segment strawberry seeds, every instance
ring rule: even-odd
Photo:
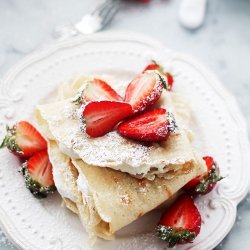
[[[78,103],[87,103],[83,112],[82,117],[86,127],[86,133],[92,137],[98,137],[102,136],[116,128],[119,123],[117,130],[120,135],[132,139],[142,141],[159,141],[166,140],[169,135],[169,123],[166,109],[158,109],[150,110],[154,104],[158,101],[163,91],[168,89],[168,79],[166,76],[166,72],[157,64],[149,65],[144,71],[128,84],[124,98],[123,98],[104,81],[97,79],[88,82],[82,93]]]

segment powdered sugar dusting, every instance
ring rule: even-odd
[[[162,126],[157,129],[156,133],[158,136],[163,138],[167,136],[169,131],[167,122],[165,125],[166,126]]]
[[[82,113],[83,106],[76,105],[69,100],[55,106],[56,112],[49,113],[53,107],[49,107],[49,110],[41,110],[41,114],[48,123],[52,134],[60,144],[63,144],[67,149],[64,153],[69,156],[76,155],[85,162],[90,165],[104,167],[108,167],[135,175],[140,175],[149,179],[153,179],[156,175],[166,173],[169,165],[176,165],[185,163],[194,159],[193,151],[185,134],[179,134],[172,137],[170,136],[164,144],[160,144],[156,143],[148,145],[121,137],[115,130],[101,137],[93,138],[87,135],[82,126],[83,123],[79,117]]]
[[[101,165],[105,166],[107,161],[111,163],[122,163],[125,159],[132,165],[138,166],[142,160],[146,160],[150,148],[144,147],[138,143],[130,142],[123,138],[115,131],[109,133],[102,137],[97,138],[93,138],[89,137],[86,133],[81,135],[80,139],[78,138],[74,139],[73,146],[73,150],[80,151],[80,156],[85,158],[88,157],[88,162],[94,165]]]
[[[170,133],[175,134],[179,131],[179,128],[177,124],[174,116],[173,113],[169,112],[167,112],[168,122],[169,120],[168,128],[170,132]]]
[[[125,194],[120,196],[120,202],[124,205],[129,205],[132,201],[130,197],[126,192]]]
[[[144,73],[135,79],[135,81],[134,85],[139,83],[138,82],[139,80],[140,84],[137,86],[140,86],[138,90],[142,93],[143,93],[141,88],[141,86],[145,86],[149,85],[153,81],[155,80],[154,86],[152,91],[145,96],[140,96],[144,98],[140,100],[133,100],[134,98],[132,94],[131,102],[136,101],[137,103],[134,108],[135,113],[144,111],[146,107],[153,105],[159,98],[160,97],[163,90],[165,84],[164,80],[164,76],[159,73],[161,72],[154,70],[149,70]],[[139,95],[136,91],[136,97]],[[133,85],[134,80],[131,84]]]
[[[115,130],[99,138],[92,138],[85,133],[85,124],[82,115],[85,105],[77,105],[71,101],[72,98],[63,102],[52,104],[48,107],[40,106],[41,116],[48,122],[49,128],[55,139],[67,149],[64,153],[70,157],[77,155],[78,158],[90,165],[104,167],[108,167],[137,176],[145,177],[149,179],[154,179],[155,175],[163,174],[167,172],[170,165],[180,165],[194,160],[193,151],[185,133],[178,133],[178,135],[170,135],[166,142],[145,145],[144,143],[131,140],[120,136]],[[165,133],[167,129],[172,129],[174,122],[174,117],[168,114],[171,119],[169,127],[163,129],[159,134]],[[123,86],[124,82],[115,81],[119,86]],[[50,111],[54,109],[54,113]]]
[[[76,184],[74,176],[69,167],[69,159],[66,159],[64,155],[63,157],[60,152],[56,153],[51,151],[51,149],[49,149],[50,160],[53,166],[53,177],[58,191],[61,195],[63,197],[68,198],[73,201],[77,203],[77,197],[75,196]]]
[[[147,190],[147,189],[143,187],[139,187],[138,191],[141,193],[145,193]]]

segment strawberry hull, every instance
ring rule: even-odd
[[[47,142],[42,136],[36,129],[35,127],[28,122],[24,121],[21,121],[16,124],[12,127],[11,128],[7,126],[6,131],[7,129],[7,133],[0,147],[0,148],[7,147],[10,151],[12,153],[22,158],[27,158],[38,152],[43,150],[47,148]]]
[[[201,217],[199,212],[192,199],[189,195],[185,194],[177,199],[168,209],[163,215],[156,229],[156,235],[160,238],[168,243],[168,247],[173,247],[178,244],[184,244],[192,242],[195,238],[200,232],[201,224]]]
[[[207,169],[207,173],[204,174],[195,178],[186,184],[183,188],[183,190],[189,193],[194,197],[198,195],[204,195],[212,191],[218,182],[224,178],[220,176],[220,171],[218,165],[214,160],[213,158],[209,156],[202,157],[206,163]]]
[[[46,198],[49,194],[53,193],[56,189],[53,178],[52,170],[52,166],[46,149],[35,154],[24,163],[23,164],[20,171],[23,175],[25,179],[26,186],[35,197],[40,199],[42,198]]]

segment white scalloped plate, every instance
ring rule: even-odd
[[[191,57],[166,49],[156,41],[134,33],[100,33],[90,36],[79,36],[68,40],[55,43],[31,54],[10,70],[0,85],[0,139],[4,134],[4,125],[23,119],[32,119],[35,105],[40,102],[62,82],[76,75],[92,73],[112,73],[127,78],[141,71],[151,58],[156,59],[168,68],[175,78],[175,90],[183,93],[190,97],[192,102],[193,121],[197,142],[197,146],[203,154],[212,154],[220,164],[222,175],[227,177],[209,195],[199,198],[196,203],[200,209],[203,223],[201,232],[194,243],[177,247],[180,249],[212,249],[222,240],[232,227],[235,220],[237,205],[247,193],[250,173],[249,146],[246,125],[233,97],[224,89],[222,85],[212,73]],[[1,163],[0,172],[0,217],[1,225],[7,234],[17,246],[26,249],[89,249],[86,234],[76,216],[60,206],[61,201],[59,195],[54,195],[45,200],[41,201],[34,199],[24,186],[23,179],[17,171],[19,161],[6,150],[0,150]],[[151,235],[150,229],[160,215],[156,212],[127,227],[120,232],[118,238],[112,242],[98,241],[94,248],[98,249],[163,249],[167,245]]]

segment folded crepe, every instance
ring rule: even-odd
[[[169,180],[157,177],[152,182],[146,179],[140,180],[126,173],[107,168],[102,168],[95,166],[88,165],[81,160],[74,160],[63,154],[55,141],[50,141],[49,146],[49,154],[53,169],[54,180],[59,192],[64,199],[68,208],[72,210],[72,206],[76,208],[82,223],[91,237],[98,236],[105,239],[112,239],[113,234],[118,230],[134,221],[148,212],[154,209],[167,200],[180,189],[189,181],[198,175],[203,174],[205,167],[202,159],[197,155],[192,169],[189,173],[173,177]],[[76,168],[78,175],[74,174]],[[63,167],[68,163],[68,168]],[[60,176],[60,180],[58,180],[57,176]],[[72,181],[71,177],[75,178]]]
[[[165,91],[156,105],[165,108],[173,114],[181,128],[175,133],[170,135],[167,141],[159,143],[154,143],[150,146],[120,136],[117,131],[113,131],[99,138],[91,138],[83,130],[83,124],[81,116],[83,107],[78,106],[72,101],[76,98],[69,95],[75,94],[77,88],[82,88],[87,81],[77,80],[71,88],[67,86],[68,91],[65,91],[65,87],[60,92],[60,96],[61,100],[56,102],[37,106],[37,118],[39,123],[47,138],[57,141],[61,151],[71,158],[80,159],[87,164],[102,167],[107,167],[116,170],[128,173],[138,178],[145,178],[152,180],[157,176],[167,178],[171,178],[175,175],[179,175],[190,172],[195,162],[195,155],[189,139],[189,134],[182,128],[189,117],[188,105],[186,99],[175,94]],[[62,99],[65,97],[69,99]]]
[[[98,236],[105,239],[112,239],[115,232],[150,211],[154,209],[167,200],[193,178],[205,172],[206,167],[203,160],[192,148],[188,134],[185,130],[181,129],[176,135],[172,135],[165,143],[153,145],[151,152],[147,147],[135,142],[122,138],[115,132],[110,133],[100,140],[87,137],[80,129],[80,124],[77,107],[72,102],[72,97],[82,85],[82,80],[76,80],[73,84],[60,87],[59,101],[51,104],[40,105],[37,110],[38,121],[44,134],[49,141],[49,155],[53,168],[53,173],[55,184],[67,207],[78,215],[82,223],[91,237]],[[189,112],[186,99],[174,93],[166,93],[168,98],[162,98],[158,101],[158,105],[166,107],[174,114],[178,124],[188,127]],[[128,162],[119,165],[119,157],[112,162],[108,153],[115,150],[112,140],[119,137],[119,146],[124,150],[128,150],[128,155],[121,160]],[[146,165],[145,159],[150,160],[151,164],[155,161],[164,163],[164,168],[140,168],[141,161]],[[142,157],[140,150],[148,152],[147,159]],[[138,161],[138,168],[135,167],[135,161]],[[98,165],[94,159],[98,156]],[[101,162],[100,154],[104,154]],[[149,179],[138,179],[145,177]]]

